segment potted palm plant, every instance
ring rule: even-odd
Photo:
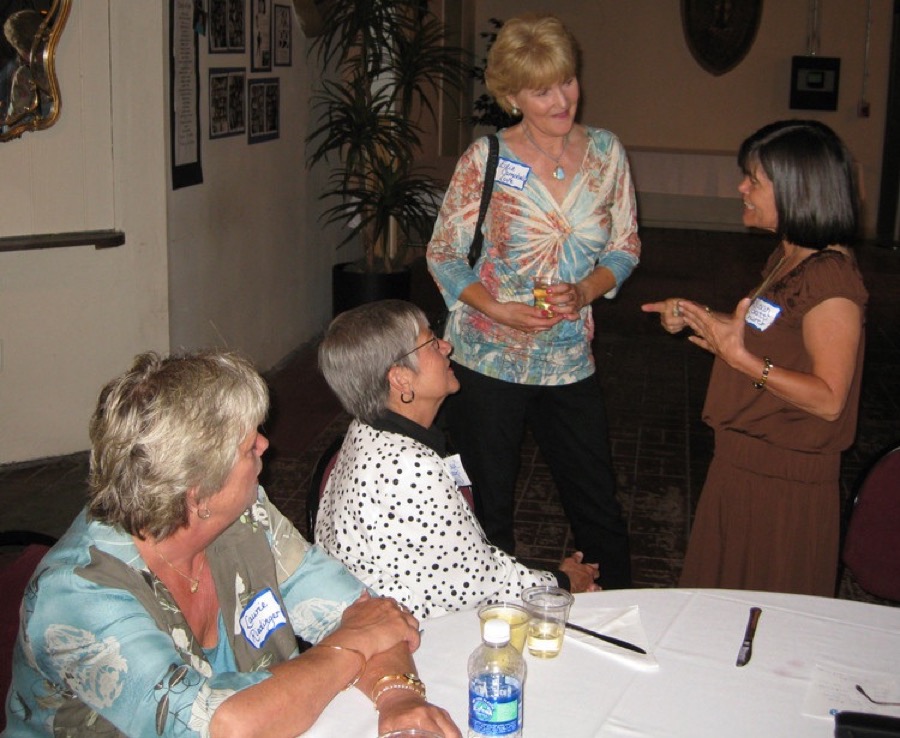
[[[361,261],[334,267],[335,312],[379,296],[375,282],[394,279],[409,285],[408,269],[404,269],[404,246],[427,239],[440,204],[441,184],[416,165],[421,158],[423,135],[427,126],[436,121],[434,102],[446,87],[460,87],[467,68],[461,50],[447,44],[445,26],[422,0],[328,0],[322,6],[322,26],[310,49],[321,69],[322,79],[314,98],[314,126],[307,139],[309,165],[325,160],[333,165],[327,187],[320,196],[331,202],[322,216],[325,222],[346,225],[346,234],[338,245],[361,241],[363,256]],[[362,295],[342,297],[341,283],[348,280]],[[392,289],[388,296],[401,296]]]

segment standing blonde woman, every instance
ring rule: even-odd
[[[574,535],[575,546],[587,561],[600,564],[600,584],[605,588],[631,586],[628,534],[616,496],[602,392],[596,377],[591,342],[595,331],[592,306],[597,299],[620,288],[638,263],[640,250],[633,187],[625,151],[612,132],[575,123],[580,96],[575,39],[556,17],[527,15],[506,21],[490,51],[485,74],[487,87],[500,106],[522,120],[499,133],[499,164],[484,228],[484,249],[473,268],[466,262],[478,214],[488,148],[485,137],[472,144],[459,160],[428,247],[428,265],[450,311],[445,337],[454,345],[454,370],[462,388],[445,406],[448,429],[476,489],[479,516],[490,541],[508,552],[514,552],[513,499],[523,433],[529,427],[553,475]],[[534,306],[532,285],[538,275],[552,278],[547,307]]]

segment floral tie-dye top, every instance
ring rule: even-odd
[[[488,151],[487,138],[476,140],[460,159],[446,195],[428,249],[428,266],[450,310],[445,336],[454,346],[453,360],[490,377],[523,384],[562,385],[579,381],[594,373],[594,361],[590,347],[594,329],[591,306],[583,307],[579,321],[564,320],[548,331],[530,335],[498,323],[458,299],[468,285],[480,280],[489,293],[500,302],[517,301],[532,305],[532,282],[535,275],[549,273],[564,282],[577,283],[600,265],[613,272],[618,290],[639,262],[640,251],[634,191],[625,150],[612,132],[588,127],[588,146],[580,168],[571,174],[569,189],[561,203],[556,201],[537,176],[516,158],[499,133],[500,157],[490,206],[483,228],[485,246],[473,270],[466,259],[477,219]]]
[[[207,549],[221,607],[216,664],[250,664],[239,671],[215,672],[164,585],[149,571],[128,534],[80,515],[38,567],[23,600],[19,637],[14,651],[13,680],[7,703],[7,736],[24,736],[209,736],[209,723],[217,707],[229,696],[269,677],[268,666],[297,653],[295,634],[315,644],[339,625],[343,611],[363,592],[363,586],[342,565],[305,541],[259,487],[257,502]]]

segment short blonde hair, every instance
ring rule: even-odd
[[[578,47],[573,37],[559,19],[551,15],[526,14],[506,21],[500,30],[489,52],[485,72],[485,83],[488,90],[502,109],[509,113],[512,107],[507,98],[525,89],[541,89],[576,76],[578,65]]]
[[[130,370],[108,383],[103,389],[90,424],[91,450],[89,516],[138,537],[165,538],[188,523],[188,491],[197,486],[199,499],[210,497],[221,489],[236,462],[239,444],[262,422],[268,409],[268,387],[248,360],[232,352],[213,350],[167,357],[149,351],[136,357]]]

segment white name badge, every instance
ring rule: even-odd
[[[287,624],[287,620],[274,594],[270,588],[260,591],[247,605],[240,616],[240,625],[245,638],[257,649],[261,648],[271,634],[279,628]]]
[[[781,307],[762,298],[757,298],[751,305],[745,318],[745,322],[761,331],[765,331],[776,319],[782,310]]]
[[[462,487],[471,486],[471,482],[462,464],[459,453],[444,459],[457,486]]]
[[[530,173],[531,168],[521,163],[501,157],[500,157],[497,165],[496,180],[501,183],[515,188],[519,190],[523,189]]]

